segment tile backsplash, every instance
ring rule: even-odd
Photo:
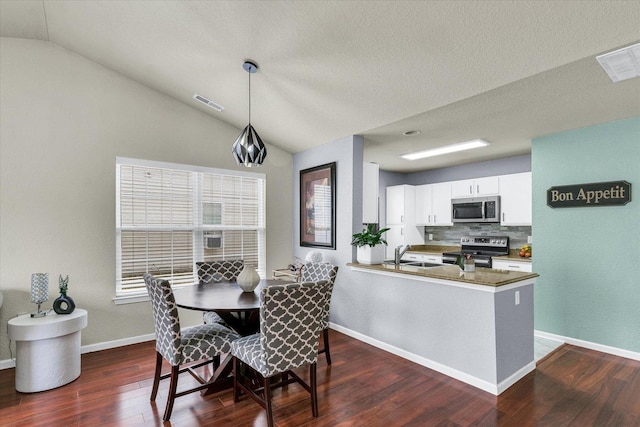
[[[490,224],[470,223],[468,224],[458,224],[448,227],[431,227],[425,226],[425,244],[449,246],[458,246],[460,243],[460,238],[464,235],[478,236],[479,235],[485,235],[508,236],[510,249],[516,249],[526,244],[528,236],[531,235],[532,226],[527,226],[513,227],[515,226],[504,227],[497,224]],[[429,241],[429,234],[432,234],[433,239]]]

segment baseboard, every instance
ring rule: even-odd
[[[534,330],[534,336],[557,341],[605,353],[634,360],[640,361],[640,353],[596,343],[559,335],[537,330]]]
[[[155,340],[155,334],[146,334],[139,336],[126,338],[122,339],[99,343],[83,346],[81,346],[81,354],[99,351],[129,345]]]
[[[94,344],[81,346],[81,354],[94,352],[109,349],[155,340],[155,334],[147,334],[144,335],[116,340]],[[5,369],[15,368],[15,361],[12,359],[9,359],[0,361],[0,370]]]
[[[335,330],[351,337],[398,356],[463,382],[494,395],[498,395],[527,374],[535,369],[535,362],[533,361],[522,368],[508,378],[498,384],[494,384],[450,367],[391,345],[355,331],[330,322],[330,327]]]
[[[525,376],[536,369],[536,363],[537,362],[533,361],[526,365],[506,379],[500,383],[499,383],[497,387],[497,391],[496,395],[499,395]]]
[[[15,368],[15,361],[12,359],[8,359],[4,360],[1,360],[0,363],[0,370],[6,369]]]

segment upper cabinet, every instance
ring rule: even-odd
[[[416,225],[439,226],[448,226],[452,225],[451,216],[451,183],[447,182],[443,183],[431,184],[417,186],[415,190],[416,194],[415,219]]]
[[[391,186],[386,188],[386,227],[391,228],[386,233],[385,238],[388,243],[386,250],[386,258],[393,259],[395,248],[400,245],[415,244],[424,244],[424,231],[422,227],[418,227],[415,222],[415,187],[408,185],[399,185],[397,186]]]
[[[363,165],[363,188],[362,223],[365,224],[378,223],[379,201],[379,165],[375,163],[369,163],[365,162]]]
[[[455,181],[451,183],[451,198],[458,198],[482,196],[498,195],[500,192],[499,177],[495,176],[490,177],[480,178],[468,180]]]
[[[531,172],[519,173],[499,176],[499,181],[501,201],[501,225],[506,226],[528,226],[532,225],[532,179]]]
[[[430,225],[432,210],[432,185],[428,184],[415,186],[415,220],[417,225]]]
[[[415,224],[415,187],[408,185],[399,185],[397,186],[391,186],[386,188],[386,225],[399,224]]]
[[[415,187],[405,185],[401,186],[387,187],[387,224],[410,224],[420,226],[452,226],[451,200],[456,198],[494,196],[499,195],[501,207],[500,224],[504,226],[532,226],[532,185],[531,172],[520,173],[467,180],[420,185]],[[409,214],[411,193],[415,188],[415,209],[413,214]]]

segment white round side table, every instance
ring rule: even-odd
[[[12,318],[8,323],[8,337],[16,342],[16,361],[15,384],[17,392],[28,393],[42,391],[62,386],[74,380],[80,375],[81,367],[80,345],[81,341],[81,330],[87,326],[87,311],[83,309],[75,309],[71,314],[59,315],[51,310],[45,317],[33,318],[28,314]]]

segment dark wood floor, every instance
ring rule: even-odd
[[[313,419],[307,395],[296,384],[275,392],[275,421],[278,426],[542,426],[640,426],[640,362],[567,345],[562,347],[538,364],[537,369],[497,397],[331,330],[333,364],[329,369],[321,357],[318,366],[319,401],[320,418]],[[168,383],[162,382],[157,404],[149,402],[155,352],[153,341],[89,354],[82,355],[82,374],[76,381],[58,389],[32,394],[21,394],[14,390],[14,368],[0,371],[0,426],[126,426],[161,425]],[[234,405],[231,390],[202,398],[198,393],[177,399],[169,426],[266,426],[264,411],[247,396]]]

